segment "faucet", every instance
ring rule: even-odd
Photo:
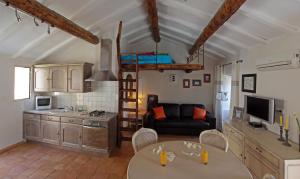
[[[74,111],[74,107],[72,106],[67,107],[69,106],[65,106],[64,109],[66,111]]]

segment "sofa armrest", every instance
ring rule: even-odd
[[[154,116],[152,112],[148,112],[144,115],[143,120],[143,126],[148,128],[152,128],[153,130],[154,126],[154,122],[155,122]]]
[[[210,129],[216,129],[216,119],[211,113],[207,112],[206,116],[206,120],[210,125]]]

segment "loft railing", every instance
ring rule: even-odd
[[[188,57],[187,58],[187,64],[189,64],[195,61],[196,59],[197,61],[197,63],[200,64],[201,59],[202,61],[202,65],[204,65],[204,57],[205,53],[204,49],[204,45],[202,46],[193,54]]]

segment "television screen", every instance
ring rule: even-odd
[[[259,98],[255,97],[247,96],[247,112],[248,114],[261,119],[266,120],[264,121],[269,121],[269,100],[267,99]]]

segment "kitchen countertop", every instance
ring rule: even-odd
[[[38,114],[42,115],[46,115],[62,117],[68,117],[82,119],[99,120],[103,121],[107,120],[108,121],[117,116],[117,113],[106,112],[104,115],[97,117],[95,117],[89,116],[89,112],[80,112],[70,111],[66,111],[63,109],[54,109],[50,110],[27,110],[23,112],[25,113]]]

